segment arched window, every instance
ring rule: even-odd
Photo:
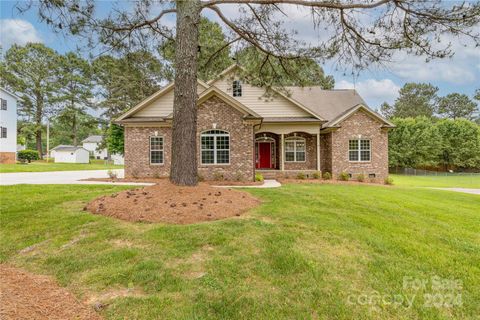
[[[229,164],[229,156],[230,152],[229,147],[230,147],[229,134],[227,131],[219,130],[209,130],[201,134],[201,164]]]
[[[234,80],[232,83],[232,89],[233,97],[241,97],[242,95],[242,85],[240,80]]]
[[[295,137],[290,137],[285,139],[285,161],[288,162],[304,162],[306,158],[306,142],[305,138],[293,136]]]

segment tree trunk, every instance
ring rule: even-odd
[[[73,113],[72,126],[73,144],[75,146],[77,146],[77,131],[76,116],[76,112]]]
[[[176,3],[177,14],[175,53],[175,77],[172,138],[172,155],[170,175],[171,182],[178,185],[187,185],[191,186],[196,185],[198,181],[196,151],[197,141],[196,137],[197,123],[197,62],[198,40],[201,5],[200,0],[179,0]]]
[[[36,138],[36,148],[39,154],[39,157],[41,161],[43,159],[42,142],[42,125],[43,103],[43,99],[44,98],[39,95],[37,95],[37,104],[35,116],[36,130],[35,134]]]
[[[40,161],[41,160],[43,159],[42,146],[42,135],[41,126],[36,132],[36,148],[39,154]]]

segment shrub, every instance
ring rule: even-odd
[[[22,162],[26,162],[30,163],[33,160],[39,160],[39,155],[38,151],[34,150],[27,149],[25,150],[19,151],[17,154],[17,158]]]
[[[323,179],[326,180],[330,180],[331,178],[331,174],[329,172],[325,172],[323,175]]]
[[[320,179],[321,177],[321,172],[317,171],[318,172],[314,172],[312,175],[313,179]]]
[[[224,180],[224,178],[223,174],[219,173],[220,172],[215,172],[213,175],[214,182],[215,181],[220,181]]]
[[[348,181],[350,178],[349,174],[345,172],[341,172],[339,175],[339,180],[344,181]]]
[[[301,172],[297,174],[297,179],[304,180],[306,177],[306,175],[302,172]]]
[[[117,172],[110,170],[109,171],[108,169],[107,174],[110,178],[110,179],[114,180],[112,179],[117,179],[118,175]]]
[[[392,178],[388,176],[384,179],[384,184],[389,185],[393,185],[394,183],[394,182],[393,178]]]
[[[256,173],[255,176],[255,181],[262,182],[264,181],[264,178],[262,174],[258,173]]]
[[[357,181],[360,182],[364,182],[365,180],[365,176],[362,172],[361,174],[358,174],[357,177]]]

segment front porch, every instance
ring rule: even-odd
[[[255,133],[255,172],[260,173],[266,178],[276,178],[290,176],[295,176],[301,172],[307,175],[320,171],[320,133],[313,134],[306,132],[294,132],[280,133],[263,131]]]

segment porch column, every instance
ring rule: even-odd
[[[321,171],[320,160],[320,133],[317,133],[317,171]]]
[[[284,154],[283,150],[284,146],[284,135],[282,132],[280,142],[280,149],[279,147],[280,153],[280,170],[283,171],[284,171]]]

